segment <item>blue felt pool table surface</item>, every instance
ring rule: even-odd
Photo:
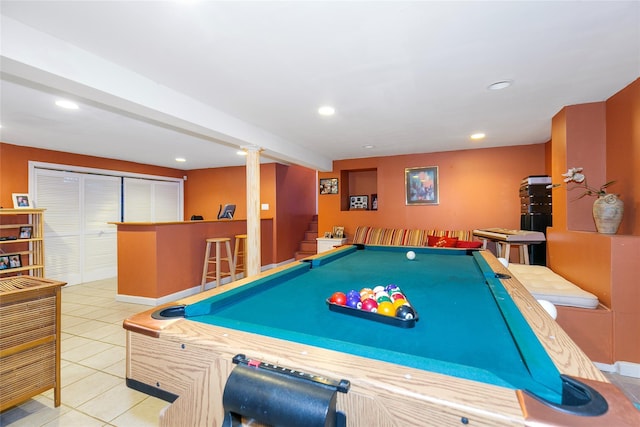
[[[515,389],[529,390],[534,394],[554,402],[560,401],[562,386],[558,371],[493,271],[476,251],[453,250],[433,248],[408,248],[369,246],[362,247],[350,246],[243,286],[187,306],[184,316],[192,320],[264,335],[384,361]],[[413,328],[402,328],[329,310],[326,301],[332,293],[390,284],[399,286],[420,316]],[[410,249],[416,252],[415,260],[408,260],[405,253]]]

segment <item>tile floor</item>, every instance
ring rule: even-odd
[[[158,425],[158,415],[166,402],[127,388],[124,381],[125,369],[125,333],[121,322],[131,314],[146,310],[148,306],[116,302],[114,298],[116,291],[116,278],[62,288],[62,363],[61,367],[62,383],[62,404],[56,409],[53,404],[53,391],[46,392],[20,405],[0,413],[0,426],[22,427],[53,426],[75,427],[110,426],[142,427]],[[634,402],[640,405],[640,379],[606,373],[610,380],[623,389]]]

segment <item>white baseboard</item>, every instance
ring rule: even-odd
[[[603,372],[614,373],[625,376],[637,378],[640,378],[640,364],[631,362],[618,361],[613,364],[607,364],[596,362],[594,362],[595,366]]]

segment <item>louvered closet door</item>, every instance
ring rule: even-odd
[[[169,222],[182,220],[182,213],[181,209],[182,203],[180,183],[175,182],[133,178],[126,177],[124,180],[124,222]]]
[[[120,178],[114,177],[41,169],[37,169],[35,175],[35,199],[38,207],[45,209],[45,268],[47,278],[64,281],[70,285],[117,276],[117,252],[116,227],[107,223],[120,221]]]

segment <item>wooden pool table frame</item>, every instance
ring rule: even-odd
[[[339,380],[344,378],[352,382],[348,393],[338,393],[336,409],[345,414],[349,426],[461,425],[461,421],[468,421],[470,425],[506,426],[511,425],[632,425],[640,420],[640,413],[624,395],[606,379],[587,357],[516,279],[510,278],[501,281],[529,323],[560,372],[579,379],[597,389],[608,401],[609,411],[601,417],[586,417],[566,414],[550,410],[520,391],[444,375],[311,346],[179,318],[167,320],[155,320],[150,315],[160,307],[130,317],[123,323],[127,333],[126,377],[129,385],[135,388],[146,387],[150,394],[167,393],[178,397],[160,413],[160,426],[221,426],[224,418],[222,399],[226,381],[235,366],[231,360],[239,352],[251,358]],[[173,303],[190,304],[290,267],[290,264],[252,277]],[[496,272],[509,273],[491,253],[482,250],[482,256]]]

